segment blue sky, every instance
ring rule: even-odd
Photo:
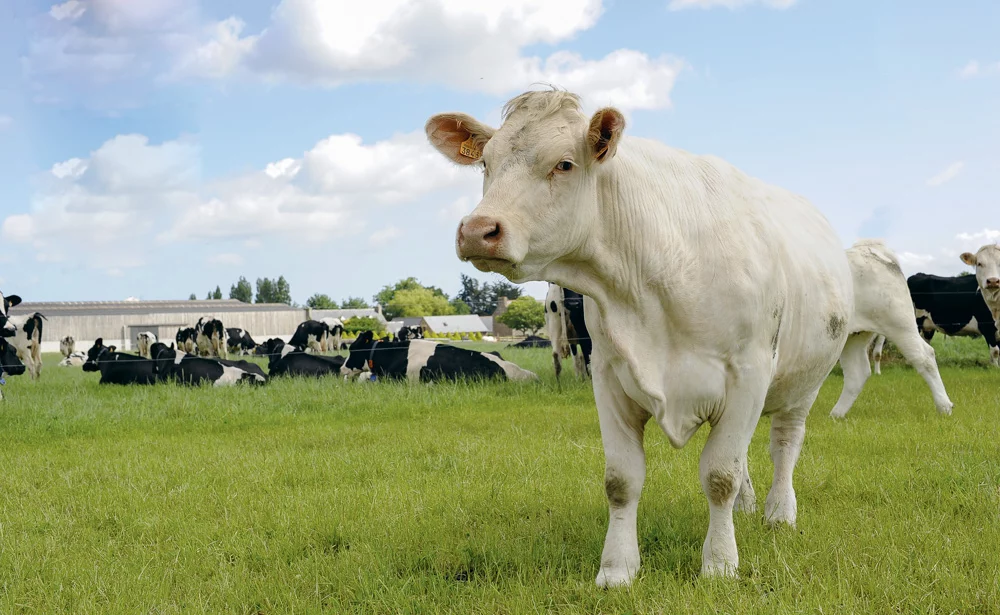
[[[543,80],[580,93],[588,108],[614,103],[628,114],[630,133],[659,139],[680,149],[721,156],[753,175],[803,194],[827,214],[847,246],[859,237],[882,237],[901,255],[905,270],[953,274],[966,269],[957,254],[1000,238],[1000,3],[990,0],[957,3],[790,0],[527,1],[395,0],[361,4],[331,0],[71,0],[64,2],[9,0],[0,11],[0,221],[2,290],[35,301],[184,298],[246,278],[286,276],[299,303],[315,292],[369,298],[383,285],[411,275],[454,294],[461,273],[497,280],[457,260],[452,246],[455,224],[479,200],[479,175],[447,164],[423,139],[422,125],[432,113],[458,109],[495,124],[504,101]],[[528,292],[542,297],[544,284],[530,284]]]

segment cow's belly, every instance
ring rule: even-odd
[[[923,318],[921,325],[925,331],[936,331],[953,336],[962,336],[977,337],[981,335],[978,322],[974,316],[970,318],[968,322],[964,324],[958,323],[947,323],[939,324],[934,321],[930,312],[922,309],[916,308],[914,316],[918,319]]]

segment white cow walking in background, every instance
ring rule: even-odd
[[[638,502],[645,478],[644,429],[652,417],[676,449],[684,446],[703,423],[712,427],[701,455],[699,476],[709,507],[709,523],[702,553],[702,575],[735,575],[739,561],[733,521],[733,507],[754,511],[756,500],[747,469],[747,447],[761,415],[771,416],[771,453],[775,475],[763,509],[768,522],[795,524],[797,505],[791,478],[804,440],[806,416],[843,349],[854,304],[851,272],[842,244],[827,219],[804,198],[753,178],[717,157],[692,155],[652,140],[622,136],[626,121],[618,109],[605,108],[585,117],[575,95],[561,91],[527,92],[506,103],[502,127],[495,129],[459,112],[430,117],[425,130],[432,145],[453,162],[483,168],[483,197],[473,212],[461,220],[456,237],[457,254],[480,270],[497,272],[517,283],[543,279],[576,290],[585,296],[585,319],[593,341],[593,384],[606,460],[604,481],[609,507],[609,524],[596,583],[605,587],[631,583],[641,565],[636,526]]]
[[[882,340],[876,341],[879,357],[885,338],[891,341],[928,384],[938,411],[943,414],[950,414],[953,407],[941,379],[935,357],[935,351],[921,336],[914,323],[914,311],[909,290],[896,255],[881,240],[860,240],[847,250],[854,286],[855,308],[848,326],[850,333],[840,360],[844,375],[844,386],[840,397],[830,415],[837,419],[845,416],[859,395],[871,373],[868,349],[877,333]]]

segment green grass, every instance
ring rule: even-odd
[[[991,613],[1000,610],[1000,442],[1000,370],[988,369],[983,340],[935,340],[943,378],[956,407],[952,417],[938,417],[926,387],[913,370],[889,359],[842,422],[827,417],[843,383],[838,370],[828,379],[809,419],[805,447],[796,473],[799,527],[770,530],[758,516],[737,515],[740,579],[699,581],[700,551],[707,525],[707,505],[696,476],[705,429],[678,452],[652,423],[646,439],[648,474],[638,519],[643,570],[630,590],[601,591],[594,586],[607,520],[600,435],[590,385],[575,381],[569,360],[564,365],[562,393],[556,387],[547,350],[503,351],[505,356],[542,375],[541,383],[362,386],[335,381],[275,381],[262,388],[98,387],[98,375],[56,366],[57,356],[47,356],[40,382],[9,376],[0,412],[0,610],[4,613],[432,613]],[[753,439],[750,460],[760,508],[770,483],[766,419]]]

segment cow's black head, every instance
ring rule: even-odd
[[[372,352],[371,352],[375,344],[375,335],[371,330],[360,333],[358,336],[350,345],[347,359],[341,369],[342,374],[346,375],[350,375],[362,372],[369,368],[367,362]]]
[[[12,324],[8,322],[9,309],[20,304],[22,300],[19,296],[15,295],[5,296],[0,292],[2,312],[0,315],[0,337],[11,337],[15,335],[16,329]]]
[[[92,347],[88,350],[86,362],[82,365],[82,370],[90,372],[99,371],[98,361],[105,355],[112,351],[113,347],[104,346],[102,338],[98,338]]]
[[[11,375],[22,375],[25,371],[25,367],[18,357],[15,349],[4,339],[0,336],[0,364],[2,364],[2,368],[0,368],[0,373],[5,373]]]

